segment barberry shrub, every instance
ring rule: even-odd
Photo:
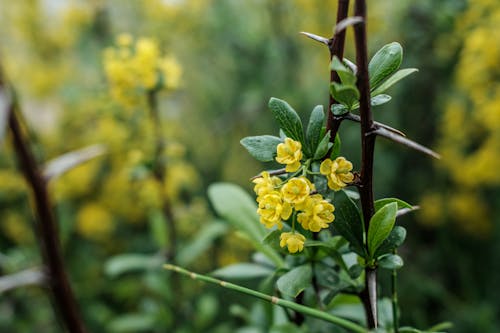
[[[296,111],[284,100],[271,98],[268,105],[277,122],[276,135],[262,135],[243,138],[240,142],[257,161],[277,163],[280,167],[263,171],[252,178],[257,206],[243,190],[231,184],[213,184],[208,192],[216,211],[252,243],[257,251],[252,262],[236,264],[222,268],[211,274],[217,278],[197,274],[167,263],[165,268],[269,301],[283,309],[262,310],[267,315],[248,316],[247,324],[275,332],[315,332],[332,331],[331,324],[336,325],[335,331],[344,330],[355,332],[424,332],[410,327],[400,327],[398,298],[396,290],[397,270],[403,268],[403,258],[396,252],[406,238],[406,229],[396,223],[396,219],[417,208],[400,199],[387,197],[375,200],[373,192],[375,137],[382,137],[437,158],[438,154],[407,138],[401,131],[373,120],[372,108],[390,102],[391,96],[386,93],[393,85],[417,71],[413,68],[400,69],[404,50],[397,41],[383,46],[368,63],[366,41],[366,1],[356,0],[354,17],[347,17],[346,1],[339,1],[339,11],[334,36],[329,39],[309,33],[305,35],[327,46],[330,51],[330,97],[327,110],[321,105],[313,107],[306,126]],[[350,150],[342,147],[340,125],[345,120],[361,123],[361,164],[358,170],[350,161]],[[356,55],[355,63],[343,57],[345,29],[354,26]],[[381,269],[390,271],[391,285],[389,297],[380,297],[377,293],[377,273]],[[217,279],[231,280],[262,278],[261,292]],[[424,331],[439,332],[450,326],[444,322]]]

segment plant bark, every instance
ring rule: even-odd
[[[8,110],[0,110],[2,112],[8,112],[8,124],[12,137],[15,153],[19,162],[20,168],[33,194],[37,220],[35,226],[37,239],[40,247],[44,264],[48,272],[48,282],[54,306],[68,332],[75,333],[83,333],[87,332],[79,310],[78,305],[66,273],[60,244],[56,219],[52,210],[52,204],[47,189],[47,185],[40,168],[28,143],[24,137],[21,126],[17,116],[17,104],[11,99]],[[7,91],[7,87],[0,68],[0,90]]]
[[[354,26],[357,71],[357,87],[360,93],[360,113],[362,153],[361,162],[360,184],[358,186],[363,215],[365,232],[368,231],[370,220],[374,213],[373,176],[373,169],[375,142],[376,134],[370,104],[370,89],[368,67],[368,58],[366,28],[366,0],[356,0],[355,5],[355,16],[362,17],[362,22],[358,23]],[[377,290],[376,269],[367,267],[365,270],[365,289],[361,294],[367,317],[367,323],[370,328],[377,328]]]

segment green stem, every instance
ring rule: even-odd
[[[199,280],[210,283],[219,285],[222,287],[240,292],[272,303],[279,306],[299,312],[303,314],[330,322],[353,332],[368,333],[368,330],[357,324],[342,318],[302,305],[273,296],[268,295],[254,290],[208,276],[195,273],[174,265],[166,264],[164,268],[190,277],[195,280]]]
[[[391,279],[392,308],[393,318],[393,323],[394,331],[395,333],[399,333],[399,316],[397,286],[397,270],[393,270],[392,272]],[[393,249],[393,254],[397,254],[397,249]]]

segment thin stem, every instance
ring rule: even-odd
[[[77,302],[67,276],[60,244],[56,220],[52,210],[52,204],[47,189],[47,184],[43,176],[40,168],[28,143],[25,139],[17,115],[17,106],[15,102],[11,102],[9,108],[9,126],[12,136],[14,149],[22,171],[33,193],[37,218],[36,227],[36,235],[41,251],[44,264],[48,270],[48,283],[50,291],[52,295],[53,303],[64,324],[69,332],[81,333],[85,333],[86,329],[80,314]],[[0,90],[5,90],[5,84],[0,71]]]
[[[374,213],[373,178],[373,169],[375,142],[374,125],[370,104],[370,90],[368,68],[368,58],[366,28],[366,0],[356,0],[355,5],[355,15],[360,17],[364,20],[354,26],[357,71],[357,87],[360,93],[360,112],[362,155],[361,162],[361,168],[359,190],[364,222],[365,233],[368,229],[370,220]],[[361,295],[367,316],[367,321],[370,328],[377,328],[377,293],[376,269],[365,268],[365,279],[366,287]]]
[[[341,59],[343,59],[346,31],[343,29],[337,33],[334,33],[334,35],[329,41],[330,61],[335,56]],[[331,111],[331,106],[336,103],[334,99],[330,94],[327,112],[328,114],[326,128],[326,132],[331,131],[330,141],[333,143],[343,118],[335,116]],[[338,6],[336,22],[337,25],[347,18],[349,6],[349,0],[338,0]],[[340,79],[336,71],[330,70],[330,84],[333,82],[340,82]]]
[[[210,283],[219,285],[219,286],[252,296],[272,303],[287,309],[290,309],[303,314],[330,322],[353,332],[368,333],[368,331],[363,327],[357,324],[347,320],[325,312],[289,301],[273,296],[268,295],[251,289],[204,275],[198,274],[173,265],[167,264],[164,268],[190,277],[195,280],[199,280]]]
[[[393,324],[394,332],[399,333],[399,307],[398,303],[397,284],[397,270],[393,269],[395,270],[392,270],[391,279],[391,296],[392,304]],[[397,254],[397,249],[393,249],[393,254]]]

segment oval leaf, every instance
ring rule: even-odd
[[[258,161],[265,162],[273,161],[277,153],[277,145],[284,141],[278,137],[273,136],[269,135],[263,135],[261,136],[252,136],[243,138],[240,142],[247,150],[251,156],[258,160]]]
[[[320,141],[321,137],[322,128],[324,120],[324,110],[322,105],[318,105],[312,110],[306,132],[306,140],[309,151],[309,155],[315,152],[318,145]]]
[[[349,109],[352,109],[353,105],[359,100],[359,90],[353,85],[346,85],[333,82],[331,85],[330,93],[336,101],[344,105]]]
[[[283,131],[287,137],[289,137],[294,140],[299,141],[304,145],[304,137],[302,124],[300,118],[295,110],[286,102],[282,100],[272,97],[269,102],[268,105],[270,109],[274,115],[280,127]]]
[[[104,270],[107,275],[111,277],[115,277],[119,275],[133,271],[141,271],[149,269],[158,266],[162,263],[163,259],[161,258],[143,254],[122,254],[113,257],[106,262],[104,266]]]
[[[392,98],[391,96],[385,94],[381,94],[371,98],[371,106],[377,106],[385,104],[389,102]]]
[[[393,75],[387,79],[387,80],[380,84],[380,86],[374,89],[372,89],[372,91],[371,95],[374,96],[384,93],[386,91],[395,84],[399,81],[403,79],[407,76],[418,71],[418,69],[413,68],[410,68],[406,69],[402,69],[398,71]]]
[[[407,232],[405,228],[400,226],[395,226],[389,235],[375,252],[374,258],[376,258],[388,253],[402,245],[406,237]]]
[[[266,236],[266,232],[265,228],[260,222],[257,213],[257,209],[255,201],[240,187],[236,185],[227,183],[216,183],[209,186],[208,191],[209,198],[216,212],[228,222],[228,223],[248,237],[254,248],[262,252],[279,267],[283,265],[283,261],[280,255],[267,245],[262,244],[261,240]]]
[[[330,143],[330,132],[327,132],[323,138],[318,145],[313,157],[313,159],[317,160],[323,158],[327,153],[333,144]]]
[[[409,209],[413,209],[412,205],[400,199],[396,198],[384,198],[382,199],[376,200],[374,203],[375,211],[377,211],[381,208],[387,204],[394,202],[397,203],[397,208],[400,209],[408,208]]]
[[[284,294],[290,296],[295,297],[306,288],[311,284],[312,274],[312,270],[310,265],[303,265],[294,268],[290,271],[282,276],[277,280],[277,286],[280,291]]]
[[[372,217],[370,221],[368,230],[367,239],[367,243],[370,256],[373,258],[373,255],[378,248],[389,235],[394,225],[396,217],[397,209],[397,203],[393,202],[388,204],[387,204],[377,211]]]
[[[357,206],[347,195],[344,191],[335,192],[335,196],[333,202],[335,209],[334,213],[335,215],[335,220],[331,224],[334,229],[349,242],[355,251],[355,252],[364,257],[363,234],[363,227],[361,217]]]
[[[396,270],[401,268],[404,264],[403,259],[399,256],[395,254],[389,254],[385,256],[384,256],[378,261],[378,265],[383,268],[390,270]]]
[[[331,111],[334,115],[339,116],[345,114],[349,112],[349,110],[345,105],[341,104],[332,104],[331,109]]]
[[[395,42],[385,45],[374,55],[370,61],[368,68],[370,80],[370,86],[372,91],[378,87],[381,83],[391,75],[398,70],[401,64],[403,55],[403,50],[400,44]]]

